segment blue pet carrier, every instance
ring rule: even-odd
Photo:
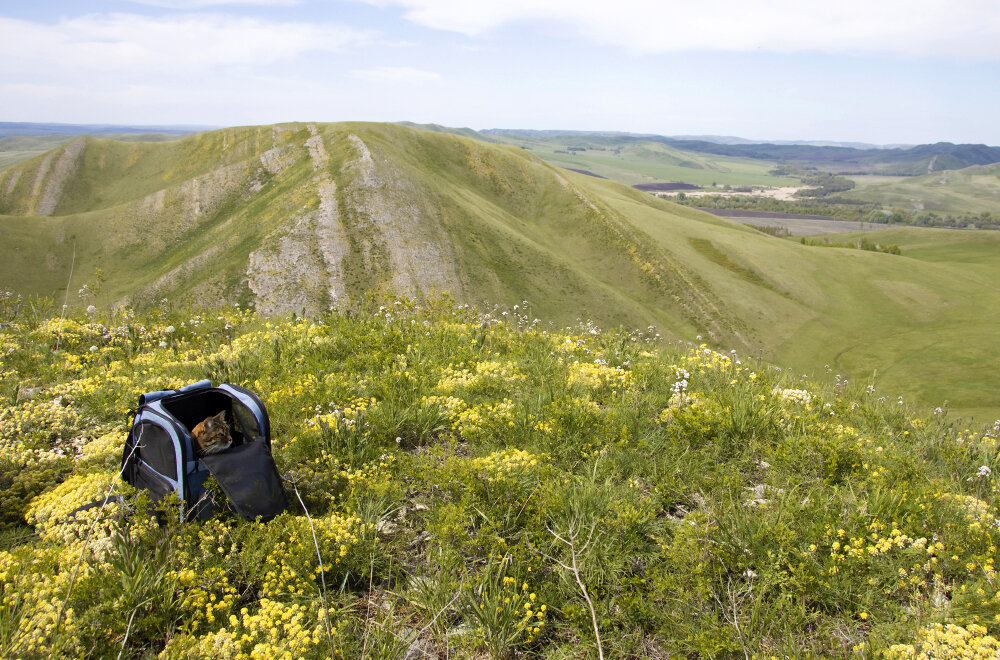
[[[264,404],[255,394],[244,388],[228,384],[213,387],[207,379],[176,390],[156,391],[142,395],[123,452],[122,467],[124,480],[138,489],[148,490],[154,502],[173,492],[183,501],[182,519],[206,519],[222,507],[204,485],[208,476],[214,476],[233,509],[244,518],[270,520],[286,508],[287,500],[272,456],[269,418]],[[219,453],[202,456],[196,454],[191,429],[206,418],[224,412],[233,442],[230,448]]]

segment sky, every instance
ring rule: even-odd
[[[0,121],[164,125],[230,126],[298,121],[410,121],[460,127],[601,130],[672,135],[732,135],[757,140],[821,140],[903,144],[949,141],[1000,145],[1000,0],[842,0],[820,3],[786,0],[249,0],[171,0],[47,1],[0,0]]]

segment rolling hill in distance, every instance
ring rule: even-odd
[[[855,177],[856,189],[842,194],[845,199],[878,203],[886,206],[940,212],[988,212],[995,215],[1000,212],[1000,164],[995,163],[932,173],[914,177]]]
[[[528,140],[566,145],[572,147],[624,148],[638,144],[661,144],[681,151],[771,162],[792,163],[817,167],[836,173],[906,175],[917,175],[931,172],[1000,162],[1000,147],[993,147],[982,144],[956,144],[943,142],[905,147],[849,146],[819,142],[791,142],[757,143],[735,138],[705,139],[686,139],[662,136],[596,132],[491,129],[480,132],[491,138],[516,143]]]
[[[1000,160],[1000,148],[983,145],[957,145],[945,142],[921,145],[878,145],[813,141],[777,141],[767,144],[730,136],[678,136],[672,137],[615,132],[492,129],[479,132],[436,125],[405,124],[423,129],[459,134],[492,142],[517,145],[560,167],[588,173],[634,185],[676,182],[720,190],[724,187],[801,187],[800,176],[809,168],[848,176],[858,188],[842,197],[844,201],[947,213],[979,213],[996,209],[994,202],[1000,178],[992,164]],[[952,176],[951,172],[969,168],[968,174]],[[924,177],[928,172],[945,174]]]
[[[828,369],[856,381],[876,376],[879,390],[931,407],[950,401],[954,411],[990,421],[1000,414],[1000,360],[994,350],[1000,300],[1000,236],[995,232],[895,229],[882,233],[903,249],[903,256],[801,245],[658,199],[617,182],[566,171],[517,146],[490,143],[475,137],[393,124],[298,124],[222,129],[163,142],[78,138],[0,172],[0,236],[8,256],[0,265],[0,286],[21,293],[62,297],[69,277],[71,294],[92,281],[98,267],[107,278],[95,299],[69,298],[73,306],[127,304],[148,308],[165,297],[175,304],[212,305],[239,302],[269,314],[343,306],[373,290],[417,296],[447,290],[461,303],[512,306],[528,300],[534,316],[563,325],[588,318],[603,326],[656,326],[665,337],[703,341],[813,374]],[[705,171],[724,161],[714,155],[698,163]],[[679,157],[664,144],[661,158]]]

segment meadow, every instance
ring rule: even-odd
[[[14,136],[0,137],[0,170],[41,155],[53,149],[74,139],[73,135],[48,134],[33,136]],[[121,134],[104,134],[102,138],[123,141],[140,141],[157,142],[180,139],[180,135],[160,133],[139,133],[131,134],[123,133]]]
[[[771,174],[776,162],[699,153],[679,149],[653,141],[625,141],[597,136],[579,136],[563,135],[551,137],[500,134],[488,136],[500,142],[525,148],[554,165],[564,168],[590,171],[596,174],[631,185],[654,182],[682,182],[699,186],[790,186],[799,184],[799,178]]]
[[[7,657],[241,658],[400,657],[421,652],[456,658],[771,657],[909,658],[994,657],[1000,650],[1000,583],[997,579],[999,424],[970,428],[941,410],[924,415],[873,383],[832,374],[815,381],[723,348],[663,342],[656,328],[603,330],[590,323],[552,327],[525,304],[479,311],[445,297],[427,301],[372,297],[341,313],[267,319],[237,305],[214,309],[175,308],[166,300],[145,312],[92,307],[63,318],[51,300],[2,298],[0,401],[0,655]],[[117,480],[129,411],[140,393],[203,379],[241,384],[262,395],[271,415],[275,458],[293,504],[269,524],[224,517],[201,523],[155,522],[156,506]],[[125,499],[69,517],[71,510],[117,493]],[[176,515],[175,501],[159,507]]]
[[[39,136],[37,137],[0,137],[0,170],[46,152],[70,140],[70,136]]]
[[[733,222],[671,203],[618,183],[565,171],[520,148],[386,124],[348,123],[311,125],[293,124],[219,130],[164,143],[84,140],[71,176],[58,176],[66,152],[57,152],[0,172],[0,214],[0,241],[6,245],[0,280],[3,289],[66,301],[72,310],[123,305],[150,310],[162,299],[211,307],[237,303],[270,313],[307,311],[314,315],[374,291],[419,294],[448,291],[461,303],[513,305],[528,299],[539,317],[565,326],[585,317],[604,327],[656,325],[666,338],[704,341],[813,375],[834,371],[853,381],[877,377],[878,384],[926,411],[941,406],[984,423],[1000,417],[1000,355],[995,350],[995,315],[1000,306],[1000,232],[917,229],[873,240],[901,246],[902,256],[819,248],[768,236]],[[908,248],[937,240],[947,251]]]
[[[727,218],[741,223],[758,227],[777,227],[785,229],[792,236],[811,236],[831,234],[841,234],[854,232],[877,231],[888,228],[888,225],[875,225],[844,220],[826,220],[810,218],[801,218],[792,216],[764,218],[750,217],[743,217],[736,215],[726,215]]]
[[[916,210],[940,213],[995,213],[1000,202],[1000,165],[993,164],[936,172],[914,177],[874,177],[863,176],[851,177],[857,185],[856,189],[844,194],[845,199],[878,203],[888,208],[897,207],[909,210]]]

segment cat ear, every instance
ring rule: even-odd
[[[220,423],[224,423],[225,419],[224,418],[224,411],[220,411],[217,415],[213,416],[212,419]]]

